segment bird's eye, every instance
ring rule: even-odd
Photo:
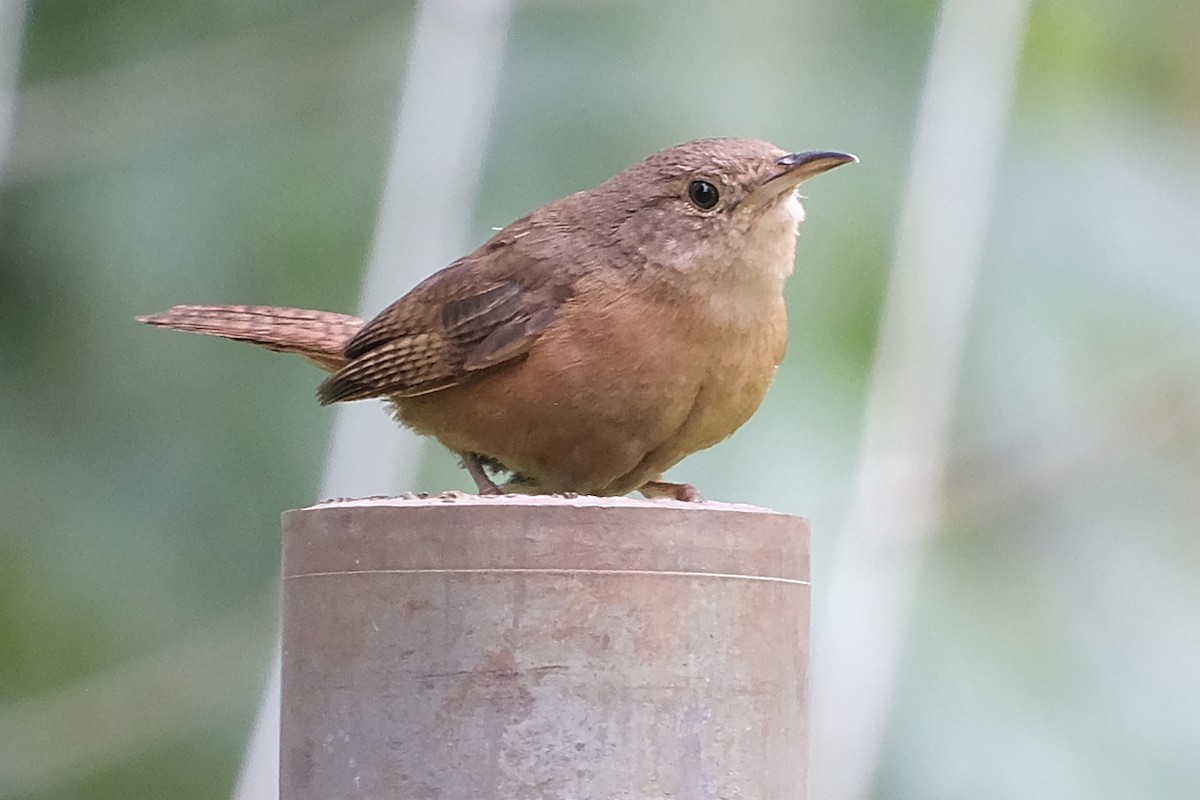
[[[716,187],[710,182],[698,179],[690,182],[687,192],[690,200],[696,207],[702,210],[710,210],[719,202],[719,193]]]

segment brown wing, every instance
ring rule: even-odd
[[[466,260],[435,274],[367,323],[348,343],[344,352],[350,362],[319,386],[318,395],[322,404],[383,396],[416,396],[452,386],[475,373],[514,359],[528,350],[553,319],[561,302],[571,295],[570,284],[552,280],[551,270],[535,268],[503,278],[484,279]]]

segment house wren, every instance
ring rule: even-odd
[[[299,353],[333,374],[317,388],[321,404],[380,397],[393,403],[398,421],[457,452],[481,492],[566,492],[699,499],[692,486],[662,482],[662,473],[688,455],[724,440],[756,411],[784,354],[787,332],[783,286],[793,267],[797,226],[805,215],[794,190],[806,179],[856,158],[840,152],[788,153],[763,141],[722,138],[695,140],[657,153],[594,188],[560,199],[510,224],[473,252],[425,280],[369,321],[336,313],[261,306],[180,306],[138,320],[156,326],[247,341],[279,351]],[[501,489],[491,476],[503,473],[512,475]]]

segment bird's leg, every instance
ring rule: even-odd
[[[687,502],[700,502],[704,499],[698,491],[692,485],[684,483],[674,483],[662,481],[648,481],[637,490],[645,497],[651,499],[667,498]]]
[[[479,454],[469,452],[460,454],[464,467],[475,482],[480,495],[498,495],[502,493],[501,489],[495,484],[487,474],[482,464]]]

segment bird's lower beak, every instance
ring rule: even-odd
[[[841,165],[859,161],[855,155],[834,151],[806,151],[786,155],[777,160],[775,170],[764,182],[754,194],[764,192],[771,195],[778,195],[794,189],[802,182],[816,175]]]

